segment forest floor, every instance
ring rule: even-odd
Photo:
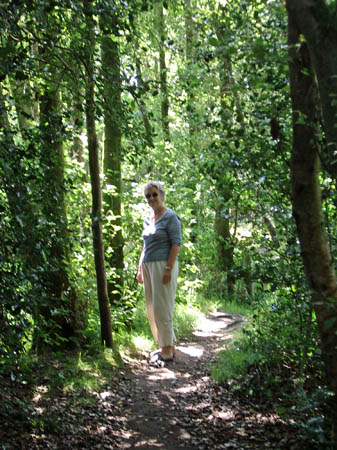
[[[66,393],[60,390],[44,395],[46,389],[42,386],[35,391],[29,427],[24,425],[18,412],[1,418],[0,437],[1,450],[20,449],[159,449],[167,450],[188,449],[245,449],[303,449],[297,437],[298,430],[295,425],[284,421],[269,407],[255,402],[224,384],[220,384],[211,379],[209,371],[210,365],[216,361],[218,353],[232,336],[234,331],[244,323],[242,317],[219,313],[215,313],[208,316],[197,328],[189,340],[179,343],[175,360],[160,368],[150,366],[146,358],[127,361],[124,368],[112,373],[98,392],[70,391]],[[34,433],[31,425],[34,420]],[[8,390],[8,395],[14,394]]]

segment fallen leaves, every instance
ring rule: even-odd
[[[254,404],[237,391],[233,392],[228,385],[220,385],[210,378],[208,367],[221,343],[218,337],[213,338],[209,329],[207,337],[197,336],[195,344],[189,343],[194,348],[203,348],[202,359],[188,351],[187,344],[178,354],[175,362],[166,368],[157,369],[149,368],[145,362],[119,372],[114,372],[99,389],[92,391],[81,389],[67,391],[46,389],[42,385],[30,393],[27,385],[23,385],[16,391],[9,385],[3,389],[0,399],[6,399],[6,405],[0,404],[0,420],[2,424],[0,435],[0,445],[7,450],[16,449],[79,449],[83,450],[132,448],[176,450],[180,448],[204,450],[222,449],[249,450],[265,448],[272,449],[300,449],[302,444],[297,441],[296,427],[290,423],[286,423],[264,405]],[[57,363],[57,370],[62,372],[62,363]]]

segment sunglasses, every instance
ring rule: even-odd
[[[145,194],[146,199],[150,199],[152,195],[153,198],[155,198],[159,195],[157,194],[159,193],[155,192],[151,194],[149,193]]]

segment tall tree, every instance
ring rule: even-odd
[[[98,149],[98,144],[95,121],[94,78],[95,69],[94,64],[95,32],[95,27],[92,8],[93,0],[83,0],[83,8],[86,21],[85,50],[85,71],[87,79],[86,81],[85,106],[89,156],[90,175],[92,191],[92,224],[93,242],[96,274],[98,299],[100,313],[101,331],[101,335],[102,343],[109,347],[113,348],[112,329],[105,267],[104,248],[102,226],[102,199],[99,162]]]
[[[32,54],[38,60],[37,68],[44,67],[42,79],[39,86],[41,94],[39,98],[40,102],[41,160],[44,169],[45,185],[45,196],[42,205],[42,213],[49,226],[50,234],[46,256],[45,270],[41,274],[47,294],[47,303],[41,305],[39,313],[42,319],[41,323],[45,325],[39,328],[49,327],[49,337],[54,338],[51,335],[54,329],[55,338],[59,335],[63,338],[72,338],[76,336],[76,330],[82,329],[82,324],[77,322],[77,294],[70,282],[69,274],[71,270],[70,253],[70,242],[65,195],[65,180],[64,174],[65,168],[64,147],[65,135],[62,117],[61,84],[62,79],[58,64],[59,56],[58,44],[62,35],[62,23],[57,11],[42,7],[40,11],[43,22],[48,25],[46,32],[42,30],[42,37],[39,41],[38,55]],[[39,339],[43,338],[44,332],[36,334]]]
[[[195,61],[194,53],[195,45],[195,25],[193,20],[191,0],[185,0],[184,16],[185,24],[185,50],[186,88],[187,100],[186,105],[190,139],[191,152],[194,144],[193,137],[196,131],[195,126],[196,119],[195,116],[195,107],[194,103],[195,99],[194,90],[188,83],[191,78],[193,78],[193,73]]]
[[[84,328],[77,322],[76,305],[76,294],[70,282],[69,275],[70,268],[69,237],[65,197],[64,172],[64,128],[61,115],[60,80],[57,65],[57,50],[55,45],[60,35],[58,17],[51,12],[47,18],[45,9],[37,7],[23,12],[13,9],[11,17],[15,17],[15,25],[11,22],[12,32],[7,36],[8,42],[18,42],[25,48],[14,72],[8,71],[8,78],[14,94],[16,116],[12,114],[11,123],[12,128],[17,123],[21,133],[21,139],[13,139],[6,150],[15,149],[15,153],[21,152],[21,169],[11,181],[18,193],[20,184],[26,182],[22,195],[18,196],[17,208],[21,209],[23,237],[20,244],[21,256],[25,266],[29,266],[35,277],[35,299],[34,317],[36,321],[35,345],[61,344],[76,336],[76,330]],[[26,38],[25,19],[36,18],[37,22],[41,18],[48,27],[48,32],[40,29],[36,32],[34,19],[29,21],[33,37],[27,45]],[[36,114],[37,110],[36,91],[40,87],[39,107],[40,117]],[[35,165],[39,167],[40,173],[34,170]],[[42,63],[45,69],[39,72]]]
[[[137,35],[138,31],[134,25],[134,21],[131,21],[133,39],[134,43],[134,53],[133,57],[135,61],[136,71],[137,80],[139,89],[139,95],[134,97],[137,102],[142,116],[145,133],[146,144],[151,148],[153,147],[153,133],[152,126],[150,120],[149,115],[144,97],[148,94],[149,90],[149,83],[145,82],[143,77],[141,63],[141,58],[139,54],[139,39]]]
[[[49,339],[54,339],[58,334],[63,338],[75,337],[76,326],[75,322],[76,314],[71,313],[76,304],[75,293],[71,288],[68,275],[69,265],[69,242],[64,183],[64,164],[62,123],[60,109],[60,93],[57,85],[48,84],[44,89],[40,104],[40,119],[42,135],[42,157],[45,179],[45,199],[43,205],[43,215],[48,222],[51,233],[47,256],[47,268],[40,274],[44,281],[47,294],[47,304],[41,306],[39,313],[43,318],[38,335],[43,339],[42,324],[47,325],[47,334]]]
[[[335,153],[337,139],[335,120],[337,111],[334,99],[337,94],[337,72],[335,66],[337,35],[334,23],[334,11],[330,11],[327,3],[320,0],[314,9],[309,1],[287,1],[289,22],[288,28],[291,92],[293,115],[293,142],[291,166],[293,210],[300,242],[303,262],[307,280],[312,292],[312,306],[315,311],[321,340],[322,354],[326,369],[327,381],[334,392],[331,411],[333,418],[333,439],[337,441],[337,411],[335,406],[337,398],[337,280],[322,210],[321,190],[319,181],[320,167],[320,155],[332,174],[336,174]],[[322,108],[327,144],[322,155],[318,141],[319,108]],[[305,36],[306,42],[301,42],[301,35]],[[331,5],[333,10],[337,7]]]
[[[106,231],[106,260],[109,264],[108,293],[111,305],[120,303],[122,295],[124,261],[123,252],[122,217],[121,207],[122,189],[121,162],[121,126],[122,118],[120,65],[119,46],[117,41],[118,31],[118,21],[115,13],[106,8],[101,14],[100,27],[103,35],[101,44],[102,62],[102,72],[104,88],[104,171],[106,188],[104,196],[104,211],[107,224]]]
[[[219,67],[220,116],[223,129],[223,136],[220,144],[222,151],[221,161],[219,163],[221,169],[215,171],[217,189],[218,191],[218,203],[216,209],[216,213],[215,222],[218,242],[219,254],[223,268],[227,275],[227,286],[228,294],[233,295],[235,278],[232,271],[233,266],[235,233],[231,234],[231,216],[230,209],[234,210],[234,205],[232,204],[233,188],[233,180],[230,171],[230,166],[229,162],[230,158],[229,149],[226,143],[226,131],[229,127],[228,121],[231,120],[231,106],[232,70],[230,60],[226,50],[227,37],[226,34],[230,32],[229,26],[225,20],[226,13],[225,8],[220,8],[221,12],[220,20],[216,25],[216,33],[222,45],[220,52],[221,59]],[[234,228],[236,230],[236,223]]]
[[[317,80],[318,89],[324,124],[324,129],[328,143],[327,148],[327,153],[324,157],[324,161],[335,178],[337,174],[337,132],[335,124],[337,112],[337,104],[335,97],[337,90],[336,63],[337,55],[337,30],[335,25],[336,3],[325,0],[317,0],[313,9],[311,0],[287,0],[287,8],[289,14],[295,22],[300,32],[305,38],[309,48],[311,61]]]
[[[159,49],[159,76],[160,82],[161,104],[161,119],[163,135],[166,142],[170,142],[170,134],[169,111],[169,99],[168,92],[167,75],[166,54],[165,50],[166,34],[166,29],[164,11],[163,0],[159,0],[155,5],[155,12],[156,16],[157,28],[159,35],[158,43]]]
[[[79,162],[84,162],[84,147],[81,138],[81,134],[83,133],[84,119],[81,97],[81,86],[76,85],[78,86],[74,86],[73,113],[72,112],[73,126],[73,144],[71,149],[72,153],[72,157]]]

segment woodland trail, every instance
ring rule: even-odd
[[[167,450],[188,449],[263,449],[267,448],[288,449],[300,448],[296,443],[293,429],[274,414],[260,405],[255,405],[247,401],[235,399],[226,386],[213,382],[209,375],[209,365],[217,359],[217,355],[228,339],[232,338],[234,330],[242,325],[242,317],[220,313],[216,313],[208,316],[198,327],[189,341],[180,344],[177,348],[177,355],[174,361],[163,368],[152,368],[146,360],[130,367],[131,370],[126,380],[127,390],[129,398],[124,412],[126,419],[123,432],[117,437],[119,449],[162,449]]]
[[[35,432],[26,429],[20,417],[7,423],[3,422],[0,428],[0,446],[1,450],[22,449],[110,449],[159,449],[166,450],[189,449],[207,450],[228,449],[243,450],[264,449],[304,449],[297,437],[297,430],[295,426],[285,422],[265,405],[246,397],[238,391],[234,393],[227,385],[217,383],[210,378],[209,365],[217,359],[218,353],[232,336],[234,330],[243,325],[242,317],[216,313],[203,320],[188,341],[179,343],[175,360],[162,368],[151,367],[145,358],[126,362],[125,367],[112,373],[99,392],[75,391],[65,393],[61,391],[43,396],[43,385],[33,399],[35,406],[31,416],[35,421]]]

